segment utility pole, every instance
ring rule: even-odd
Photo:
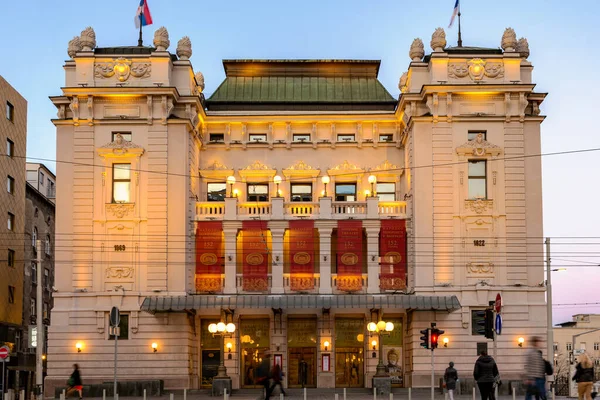
[[[546,238],[545,242],[546,248],[546,270],[547,278],[546,276],[547,314],[547,359],[551,360],[553,367],[555,366],[554,361],[554,344],[553,335],[552,300],[551,269],[550,246],[550,238]],[[554,377],[553,375],[548,378],[551,391],[551,398],[554,399]]]
[[[36,295],[37,301],[36,305],[37,323],[37,335],[36,358],[36,385],[38,392],[38,399],[43,399],[43,355],[45,339],[44,341],[43,308],[43,290],[42,257],[42,250],[41,241],[39,238],[36,242],[37,256],[37,283]]]

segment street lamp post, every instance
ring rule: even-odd
[[[224,338],[230,336],[234,333],[236,328],[234,324],[232,323],[225,324],[224,322],[212,323],[208,326],[208,331],[214,336],[220,336],[220,361],[216,377],[214,378],[228,378],[226,368],[224,364],[224,354],[225,350],[224,345]]]
[[[386,322],[382,320],[376,323],[371,321],[367,326],[367,330],[372,334],[370,335],[377,334],[379,339],[379,360],[378,364],[376,368],[376,372],[375,377],[387,377],[390,375],[385,371],[385,366],[383,362],[383,354],[382,337],[390,335],[394,328],[394,324],[391,322]]]

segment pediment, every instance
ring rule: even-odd
[[[214,162],[205,168],[199,170],[201,177],[205,178],[220,179],[225,179],[229,176],[234,175],[234,169],[226,166],[218,161],[214,161]]]
[[[238,171],[241,177],[243,182],[258,182],[271,181],[276,174],[276,170],[271,167],[264,164],[258,160]]]
[[[349,174],[353,175],[364,174],[365,170],[353,163],[349,162],[346,159],[343,163],[339,164],[328,170],[328,174],[333,176],[338,175],[342,175]]]
[[[130,141],[124,140],[121,134],[117,134],[114,141],[110,142],[96,149],[99,156],[104,157],[138,157],[142,155],[145,151],[142,147]]]
[[[320,173],[320,169],[311,166],[307,164],[303,161],[299,161],[294,164],[283,170],[283,174],[286,178],[293,177],[308,177],[313,178],[317,177]]]
[[[462,155],[470,155],[480,157],[492,156],[496,156],[502,153],[502,148],[484,139],[482,134],[478,134],[476,138],[465,143],[457,147],[456,150],[457,154]]]
[[[369,170],[370,174],[376,175],[378,181],[385,179],[396,179],[400,177],[404,172],[404,168],[399,167],[388,160],[385,160],[383,163]]]

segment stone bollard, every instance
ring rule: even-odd
[[[512,396],[513,400],[516,400],[516,389],[513,385],[512,390]]]
[[[63,400],[67,399],[66,398],[66,390],[64,389],[63,388],[60,399]]]
[[[283,393],[280,393],[280,400],[284,400],[284,396]]]
[[[170,395],[170,400],[174,400],[174,395],[172,392]]]
[[[307,387],[303,388],[303,399],[306,400],[307,400],[307,393],[306,388]]]
[[[376,388],[374,386],[373,389],[373,400],[377,400]]]
[[[408,400],[411,400],[412,398],[412,394],[411,389],[413,388],[409,387],[408,390]]]
[[[477,388],[473,387],[472,394],[472,399],[475,400],[476,400],[476,389]]]
[[[344,388],[343,391],[343,400],[346,400],[346,388]]]
[[[146,400],[147,393],[146,395],[146,389],[144,389],[143,392],[143,400]]]
[[[389,400],[393,400],[393,393],[390,393],[389,396]]]
[[[227,400],[227,390],[228,389],[224,388],[223,397],[224,395],[224,400]]]
[[[338,395],[336,392],[334,395],[334,400],[340,400],[338,399]]]
[[[105,400],[106,400],[106,389],[103,389],[102,399]]]
[[[188,389],[184,388],[183,396],[183,400],[187,400],[187,390]]]

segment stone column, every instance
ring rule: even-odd
[[[367,293],[380,293],[380,281],[379,276],[380,272],[379,257],[379,245],[380,221],[364,221],[367,238],[367,262],[368,280]]]
[[[237,290],[236,285],[236,275],[237,271],[236,264],[238,223],[233,223],[225,221],[223,226],[225,245],[225,249],[224,270],[225,278],[224,293],[229,294],[235,294]]]
[[[332,230],[335,225],[335,221],[328,221],[324,224],[318,224],[317,227],[319,232],[320,250],[319,260],[320,270],[320,281],[319,294],[332,294],[331,271],[331,264],[333,255],[331,253],[331,240]]]
[[[287,222],[283,221],[271,221],[269,224],[269,228],[271,232],[272,240],[272,257],[271,280],[271,293],[284,293],[283,271],[284,263],[283,253],[284,241],[284,235]]]

